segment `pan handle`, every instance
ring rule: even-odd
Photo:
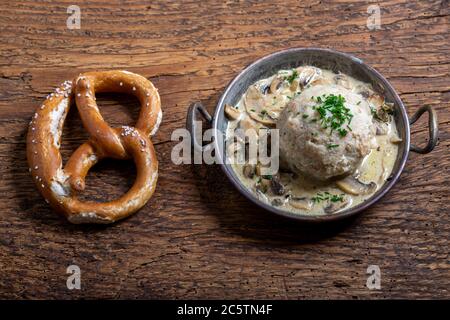
[[[430,106],[423,106],[413,115],[409,121],[411,126],[419,119],[423,113],[428,112],[429,119],[428,123],[429,135],[429,139],[428,144],[424,147],[419,147],[415,145],[411,144],[410,150],[417,153],[424,154],[428,153],[432,151],[436,145],[438,141],[438,123],[437,114],[435,110]]]
[[[197,128],[198,120],[200,115],[210,126],[212,123],[212,116],[208,112],[201,102],[196,102],[191,104],[188,111],[186,122],[186,126],[190,133],[191,137],[192,145],[195,151],[199,152],[203,152],[204,148],[202,141],[198,141],[196,133],[199,128]],[[201,132],[200,137],[204,136]]]

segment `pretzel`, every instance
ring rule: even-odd
[[[34,115],[29,127],[27,138],[27,155],[30,171],[39,191],[55,210],[66,216],[69,221],[76,224],[87,223],[112,223],[130,215],[144,206],[154,193],[158,174],[158,163],[150,137],[156,133],[162,118],[162,113],[158,91],[149,80],[139,75],[126,71],[105,71],[80,74],[73,82],[67,80],[53,93],[49,95]],[[108,202],[80,201],[76,195],[85,188],[85,178],[90,168],[103,158],[133,159],[137,169],[137,177],[132,187],[121,198]],[[135,127],[123,126],[119,128],[112,128],[103,120],[96,103],[95,92],[120,92],[134,95],[139,99],[141,106],[139,117]],[[63,169],[60,148],[62,130],[67,113],[74,98],[84,127],[91,137],[73,152]]]

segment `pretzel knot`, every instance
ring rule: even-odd
[[[158,163],[150,136],[154,135],[158,129],[162,116],[159,94],[151,82],[142,76],[126,71],[106,71],[80,74],[73,82],[65,81],[54,93],[50,94],[35,114],[30,124],[27,139],[27,157],[32,175],[41,194],[57,211],[63,213],[71,223],[111,223],[130,215],[145,205],[154,193],[158,174]],[[131,189],[118,199],[103,203],[79,200],[76,194],[85,189],[85,176],[91,167],[103,158],[133,159],[137,169],[137,177]],[[95,92],[118,92],[132,94],[139,99],[141,106],[139,117],[135,127],[122,126],[121,128],[112,128],[103,120],[96,103]],[[60,148],[62,129],[73,98],[74,98],[84,127],[91,137],[73,153],[63,169]]]

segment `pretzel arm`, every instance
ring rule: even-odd
[[[148,138],[137,130],[135,135],[128,134],[122,137],[127,147],[127,151],[131,154],[136,166],[137,174],[135,181],[132,187],[121,197],[112,201],[100,203],[89,201],[81,201],[76,198],[72,198],[66,207],[70,208],[69,221],[76,224],[83,223],[110,223],[126,217],[138,210],[151,198],[155,190],[158,176],[158,163],[153,146]]]
[[[81,75],[75,80],[77,94],[75,98],[77,99],[77,106],[83,108],[83,115],[85,110],[89,111],[92,115],[82,120],[85,127],[90,122],[98,124],[103,121],[103,118],[95,119],[96,115],[93,115],[98,111],[96,103],[95,93],[110,92],[119,92],[133,95],[139,100],[141,107],[138,120],[135,127],[148,136],[153,136],[159,128],[162,118],[162,114],[160,97],[158,91],[151,82],[144,77],[127,71],[103,71],[99,72],[88,72]],[[96,136],[93,129],[91,135]]]
[[[77,191],[82,191],[85,187],[85,178],[88,172],[91,168],[93,166],[103,158],[103,155],[95,150],[90,140],[80,146],[71,156],[65,166],[64,170],[69,176],[69,183],[72,188]]]

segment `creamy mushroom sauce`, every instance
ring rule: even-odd
[[[283,171],[282,167],[277,175],[277,180],[281,185],[283,194],[278,195],[272,190],[270,182],[265,191],[261,191],[261,178],[253,166],[241,164],[231,164],[232,168],[243,184],[262,201],[287,211],[304,215],[315,215],[332,214],[357,205],[365,201],[384,184],[392,172],[397,156],[399,143],[401,143],[392,114],[393,104],[385,102],[383,97],[375,93],[371,85],[360,81],[348,75],[310,66],[303,66],[290,70],[281,70],[272,76],[258,81],[250,86],[235,106],[226,105],[225,114],[229,120],[226,132],[227,138],[231,136],[236,128],[246,129],[253,128],[257,131],[261,128],[274,128],[279,115],[289,101],[301,94],[304,89],[317,85],[339,85],[359,94],[361,98],[368,102],[372,111],[373,123],[377,129],[376,139],[378,147],[370,152],[362,161],[353,176],[361,182],[374,187],[366,194],[351,194],[338,187],[335,181],[319,182],[304,175]],[[249,177],[248,171],[249,167],[254,173],[253,177]],[[330,201],[333,195],[338,197],[338,201]],[[318,195],[322,197],[325,200],[318,200]]]

